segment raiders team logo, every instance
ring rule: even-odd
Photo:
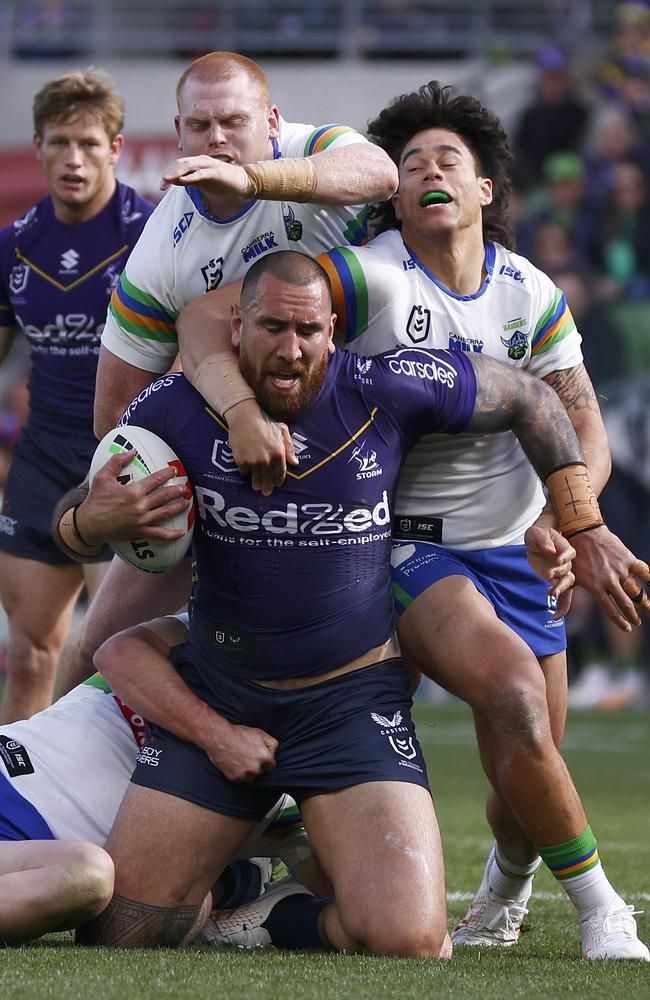
[[[513,360],[521,360],[526,354],[528,347],[528,339],[526,335],[517,329],[509,339],[500,338],[503,345],[508,348],[507,355]]]
[[[303,226],[301,222],[295,218],[295,214],[291,206],[282,202],[282,210],[285,229],[288,240],[297,242],[301,240],[303,233]]]
[[[418,304],[413,306],[406,327],[406,333],[413,343],[420,343],[426,340],[429,335],[431,328],[431,311]]]
[[[220,285],[223,277],[223,258],[219,257],[210,260],[205,266],[201,267],[201,272],[204,279],[206,292],[214,290]]]

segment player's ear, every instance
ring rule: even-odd
[[[398,191],[392,196],[391,200],[396,216],[399,221],[402,221],[402,217],[400,207],[400,201],[399,188]]]
[[[242,323],[240,306],[234,303],[231,307],[231,342],[236,349],[239,349],[241,338],[241,323]]]
[[[274,139],[279,136],[280,114],[279,108],[275,105],[271,105],[268,110],[269,139]]]
[[[480,195],[480,202],[482,207],[486,206],[492,203],[493,197],[493,187],[491,179],[480,177],[479,179]]]
[[[119,158],[124,148],[124,136],[118,133],[113,139],[111,143],[112,162],[115,164]]]
[[[180,115],[174,115],[174,124],[178,140],[178,149],[182,151],[181,138],[181,119]]]
[[[40,160],[42,159],[42,149],[43,143],[41,137],[35,132],[33,136],[33,143],[36,153],[36,158]]]
[[[334,333],[336,325],[337,317],[338,316],[333,312],[330,318],[330,322],[328,334],[329,338],[328,347],[329,354],[333,354],[336,350],[336,346],[334,340]]]

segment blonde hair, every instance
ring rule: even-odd
[[[177,103],[180,111],[180,102],[183,89],[189,77],[208,84],[232,78],[239,73],[244,73],[252,84],[259,88],[261,96],[266,106],[270,101],[270,92],[268,79],[262,69],[252,60],[237,53],[225,51],[214,51],[206,54],[196,59],[184,72],[179,79],[176,90]]]
[[[90,113],[96,118],[112,141],[121,130],[124,122],[124,102],[108,78],[90,66],[87,70],[68,73],[46,83],[36,94],[33,103],[33,120],[35,133],[42,139],[45,126],[50,122],[62,123],[73,120],[83,113]]]

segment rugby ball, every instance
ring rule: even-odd
[[[190,506],[179,514],[159,523],[164,527],[185,532],[182,537],[171,540],[150,539],[146,538],[113,542],[110,547],[126,562],[145,572],[161,573],[175,565],[185,556],[193,534],[195,511],[192,491],[185,468],[179,458],[167,443],[151,431],[137,426],[128,425],[115,428],[108,432],[98,444],[91,463],[89,474],[90,484],[98,472],[113,455],[135,449],[137,453],[129,465],[124,468],[118,480],[126,486],[139,481],[152,473],[171,465],[176,469],[177,475],[173,482],[186,484],[185,498],[191,500]]]

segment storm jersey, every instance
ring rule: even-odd
[[[284,485],[268,498],[253,490],[237,470],[228,441],[228,428],[182,375],[169,375],[146,388],[129,407],[122,421],[145,427],[166,440],[182,460],[194,489],[197,515],[193,542],[197,565],[188,642],[196,665],[209,688],[212,666],[250,678],[318,674],[346,663],[388,638],[394,626],[389,566],[394,488],[403,456],[420,434],[437,430],[454,433],[464,428],[473,412],[476,390],[474,371],[467,358],[449,353],[403,349],[369,360],[339,350],[332,356],[321,392],[290,427],[300,466],[288,470]],[[123,428],[128,448],[128,425]]]
[[[143,731],[144,722],[125,709],[132,721],[133,729],[118,702],[102,679],[96,675],[44,711],[26,720],[0,726],[0,777],[9,781],[13,789],[36,810],[54,839],[83,840],[102,845],[111,827],[134,766],[137,753],[136,737]]]
[[[0,327],[20,326],[28,339],[31,351],[30,400],[30,425],[60,431],[68,435],[91,437],[95,379],[100,340],[108,302],[129,254],[154,207],[130,188],[118,183],[114,195],[101,212],[86,222],[71,225],[57,219],[49,196],[38,203],[21,219],[0,231]]]
[[[386,231],[362,249],[341,247],[319,257],[333,284],[334,307],[348,350],[371,356],[400,344],[465,352],[483,353],[540,377],[581,363],[580,338],[562,292],[526,259],[490,242],[486,248],[486,280],[475,294],[461,297],[446,289],[405,244],[399,231]],[[538,478],[512,431],[490,435],[464,433],[454,438],[431,434],[419,441],[408,456],[401,475],[396,502],[396,511],[406,525],[419,518],[429,529],[421,538],[457,549],[481,549],[521,543],[525,530],[540,512],[545,498]]]
[[[263,254],[277,250],[297,250],[313,256],[325,248],[343,243],[361,245],[367,237],[367,206],[330,206],[269,201],[251,201],[231,218],[219,219],[207,213],[197,187],[172,187],[153,213],[112,297],[101,343],[113,354],[141,369],[158,373],[168,371],[178,350],[174,320],[186,304],[204,293],[240,280],[251,264]],[[350,127],[334,125],[319,127],[281,121],[279,140],[274,141],[275,158],[307,156],[323,150],[367,141]]]

